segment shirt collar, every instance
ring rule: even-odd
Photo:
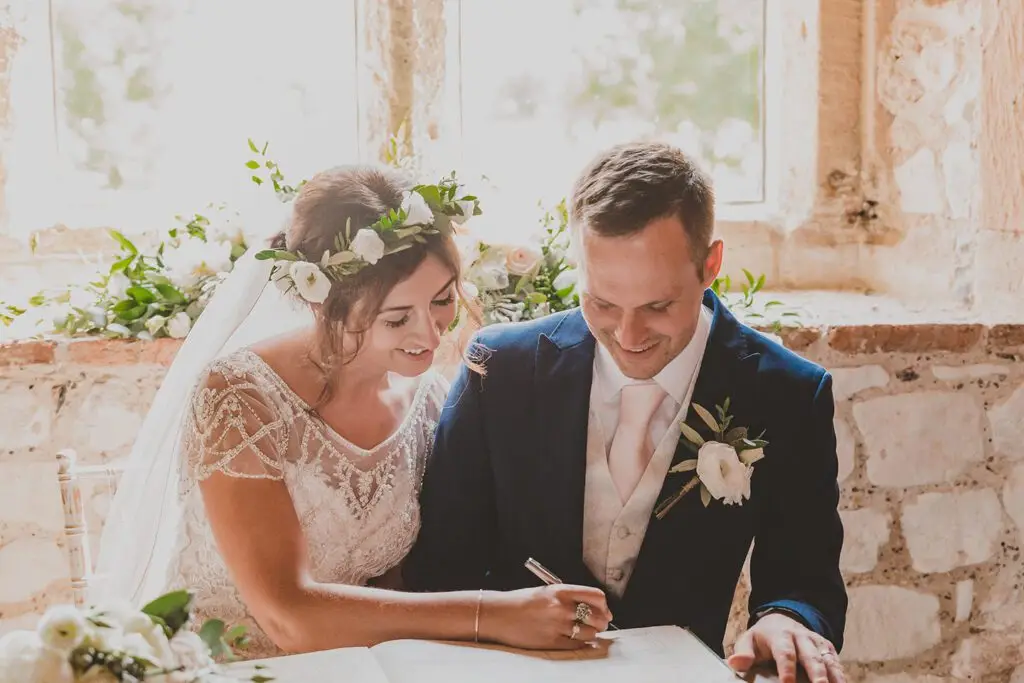
[[[696,369],[702,358],[709,334],[712,313],[706,306],[702,306],[694,334],[687,346],[652,379],[680,406],[684,401]],[[602,344],[598,343],[596,347],[594,371],[603,399],[607,401],[618,400],[618,393],[623,387],[636,381],[624,375],[616,364],[611,354]]]

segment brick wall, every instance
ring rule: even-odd
[[[793,330],[785,335],[785,344],[833,371],[846,542],[841,563],[852,595],[844,657],[855,681],[903,683],[955,680],[1006,681],[1020,662],[1024,628],[1020,542],[1024,523],[1024,326],[958,325],[875,325]],[[32,623],[42,608],[69,597],[53,454],[59,448],[74,446],[86,463],[100,463],[128,452],[145,409],[177,347],[174,341],[144,343],[88,341],[70,343],[26,342],[0,347],[0,431],[4,436],[0,459],[0,630]],[[91,533],[99,532],[108,499],[102,485],[85,493]],[[732,632],[746,615],[738,602]]]

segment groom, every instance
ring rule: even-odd
[[[838,512],[837,464],[831,375],[738,322],[708,288],[719,273],[723,243],[713,240],[714,202],[710,181],[682,151],[660,143],[639,143],[615,147],[596,158],[575,183],[571,200],[573,241],[579,256],[581,308],[530,322],[484,328],[475,340],[486,349],[485,377],[462,368],[449,393],[423,483],[421,534],[403,572],[412,590],[511,589],[539,585],[523,564],[531,556],[567,583],[602,586],[618,628],[673,624],[688,628],[719,654],[737,581],[752,542],[750,624],[728,662],[741,672],[758,662],[775,659],[783,682],[792,681],[799,661],[814,683],[844,681],[836,653],[842,644],[848,596],[837,564],[844,535]],[[729,424],[767,442],[747,481],[747,469],[726,446],[706,448],[696,470],[669,472],[671,466],[697,457],[681,436],[681,421],[710,441],[716,434],[698,412],[697,404],[711,411],[710,420],[721,427],[717,406],[727,408]],[[655,515],[695,476],[700,479],[662,516]],[[757,452],[747,450],[743,461],[755,460]]]

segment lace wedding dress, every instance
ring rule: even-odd
[[[360,449],[325,424],[257,354],[243,348],[210,364],[210,379],[195,391],[184,425],[180,490],[184,517],[168,589],[188,588],[194,591],[196,624],[215,617],[230,625],[246,625],[250,643],[240,654],[248,659],[282,655],[248,613],[216,546],[197,484],[217,471],[233,477],[285,481],[307,541],[311,577],[320,582],[361,585],[397,566],[409,551],[419,530],[418,497],[424,465],[448,387],[443,377],[431,371],[422,377],[406,417],[391,436],[371,450]]]

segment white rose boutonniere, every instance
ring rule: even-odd
[[[694,411],[714,434],[712,439],[706,439],[695,429],[684,422],[680,424],[682,443],[697,456],[680,462],[669,469],[670,473],[694,472],[693,476],[674,494],[660,503],[655,511],[656,517],[661,520],[681,498],[699,485],[702,503],[707,507],[712,499],[720,500],[727,505],[740,505],[750,497],[750,483],[754,464],[764,457],[763,449],[769,443],[760,436],[750,439],[747,427],[731,427],[733,417],[728,413],[730,401],[727,397],[722,406],[716,406],[717,418],[699,404],[693,403]]]

